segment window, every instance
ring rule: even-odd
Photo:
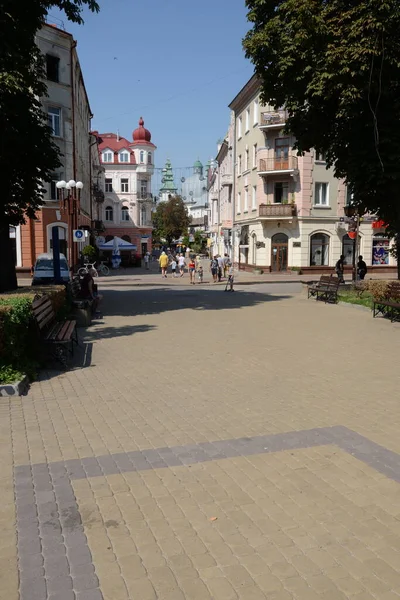
[[[140,181],[140,198],[142,199],[146,199],[148,195],[147,188],[147,180],[143,179],[141,180]]]
[[[241,138],[242,136],[242,117],[239,117],[238,120],[238,138]]]
[[[347,186],[346,195],[346,206],[347,206],[351,205],[354,199],[354,195],[350,188],[348,187]]]
[[[315,159],[318,162],[326,162],[326,158],[324,153],[320,152],[316,152]]]
[[[257,205],[256,202],[256,198],[257,186],[253,186],[252,189],[252,210],[256,210]]]
[[[124,206],[123,206],[121,210],[121,217],[122,221],[126,222],[129,221],[129,211],[128,207]]]
[[[147,164],[151,165],[152,163],[152,153],[150,152],[148,152],[147,159]]]
[[[258,119],[259,103],[258,99],[255,99],[253,105],[253,125],[259,124],[258,123]]]
[[[253,147],[253,148],[252,167],[255,168],[257,164],[257,144],[254,144]]]
[[[244,212],[248,212],[248,188],[245,188],[244,195]]]
[[[354,244],[354,240],[350,239],[349,234],[348,236],[347,234],[343,236],[342,241],[342,254],[344,257],[344,263],[347,265],[352,265],[353,255]]]
[[[315,186],[315,192],[314,205],[317,206],[329,206],[329,184],[327,183],[316,183]]]
[[[48,107],[48,117],[49,125],[52,130],[54,136],[59,137],[61,136],[61,109],[56,107]]]
[[[144,151],[140,151],[139,156],[140,163],[142,163],[143,165],[144,161]]]
[[[129,180],[126,178],[122,178],[121,181],[121,193],[125,193],[129,192]]]
[[[50,177],[52,177],[50,184],[50,195],[49,199],[54,201],[58,200],[58,190],[56,186],[56,184],[61,178],[58,174],[54,174]]]
[[[247,148],[245,151],[245,170],[246,172],[249,168],[249,151]]]
[[[372,244],[373,244],[372,253],[372,265],[389,265],[389,251],[390,243],[388,238],[378,236],[374,236]]]
[[[318,233],[311,236],[310,243],[310,266],[325,266],[329,265],[329,243],[330,239],[328,235],[320,233]]]
[[[55,82],[59,82],[59,68],[60,58],[47,54],[46,55],[46,76],[48,80]]]
[[[147,220],[147,211],[145,205],[141,206],[140,214],[141,220],[141,226],[145,226],[148,225]]]
[[[289,187],[289,183],[287,182],[276,182],[274,186],[274,203],[283,204],[287,204],[288,202]]]
[[[106,178],[105,181],[105,192],[108,193],[113,192],[112,179],[110,178]]]
[[[240,213],[241,211],[241,194],[242,193],[238,192],[237,197],[237,213]]]
[[[108,223],[109,222],[113,221],[113,210],[112,206],[107,206],[105,209],[105,219]]]
[[[242,169],[242,158],[240,154],[238,157],[237,169],[238,167],[238,175],[241,175]]]
[[[245,120],[246,132],[250,131],[249,130],[250,124],[250,108],[247,108],[246,111],[246,116]]]
[[[113,162],[113,158],[114,158],[113,152],[112,152],[108,150],[108,151],[103,152],[102,157],[103,162]]]
[[[124,152],[120,152],[119,157],[119,162],[125,162],[125,163],[129,162],[129,157],[130,159],[129,153],[126,151],[122,151]]]

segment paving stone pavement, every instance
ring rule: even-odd
[[[0,598],[10,600],[90,600],[211,599],[386,600],[400,598],[400,503],[399,372],[400,326],[372,318],[368,312],[344,306],[327,306],[305,298],[295,285],[259,286],[225,295],[221,289],[135,287],[128,279],[102,281],[105,319],[86,330],[76,367],[67,373],[45,372],[23,399],[0,399],[0,529]]]

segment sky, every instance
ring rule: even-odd
[[[51,8],[48,21],[60,25],[56,19],[61,19],[66,30],[73,34],[78,43],[77,49],[94,118],[91,127],[101,133],[116,132],[130,140],[141,115],[152,134],[152,140],[157,147],[155,159],[156,167],[163,167],[167,157],[171,159],[174,168],[191,166],[198,157],[203,162],[216,156],[218,140],[224,137],[228,128],[230,116],[228,105],[253,73],[252,64],[243,56],[242,39],[249,28],[244,0],[130,0],[98,0],[101,9],[99,14],[84,12],[85,25],[79,26],[68,22],[64,14]]]

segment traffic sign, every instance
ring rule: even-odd
[[[73,230],[73,241],[75,242],[79,242],[83,241],[84,237],[84,231],[82,230]]]

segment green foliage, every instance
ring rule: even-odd
[[[361,0],[352,2],[342,0],[245,0],[249,9],[248,18],[253,26],[243,42],[246,54],[253,62],[262,86],[262,98],[265,103],[277,107],[285,106],[289,114],[286,127],[297,138],[296,147],[300,154],[313,148],[325,154],[328,166],[333,166],[337,177],[344,178],[354,194],[354,201],[362,212],[367,211],[376,214],[389,224],[388,233],[394,235],[400,232],[400,96],[400,3],[396,0]]]
[[[180,196],[173,196],[166,202],[160,202],[157,206],[155,213],[153,215],[153,241],[160,242],[164,239],[170,244],[176,239],[180,237],[187,229],[190,223],[190,218],[188,214],[187,208]]]
[[[23,379],[24,373],[15,369],[8,364],[6,364],[0,361],[0,384],[13,384]]]
[[[87,245],[82,249],[82,253],[89,261],[93,261],[96,259],[97,255],[97,251],[95,247],[91,245]]]
[[[8,366],[14,370],[24,372],[32,377],[36,371],[38,355],[38,342],[31,309],[33,297],[19,296],[11,296],[8,298],[0,298],[1,321],[0,336],[0,360],[3,367]]]
[[[45,21],[47,11],[54,6],[64,11],[68,19],[78,23],[82,22],[82,10],[86,6],[93,11],[99,11],[99,5],[93,0],[0,0],[1,28],[2,49],[0,53],[0,129],[1,133],[0,160],[2,167],[2,191],[0,199],[0,254],[2,258],[0,265],[0,292],[16,288],[15,268],[8,233],[8,226],[23,223],[26,217],[34,217],[43,200],[43,190],[42,182],[50,181],[51,175],[60,165],[60,156],[58,148],[53,141],[47,122],[47,115],[43,112],[40,99],[47,94],[44,79],[43,59],[35,43],[35,34]]]

